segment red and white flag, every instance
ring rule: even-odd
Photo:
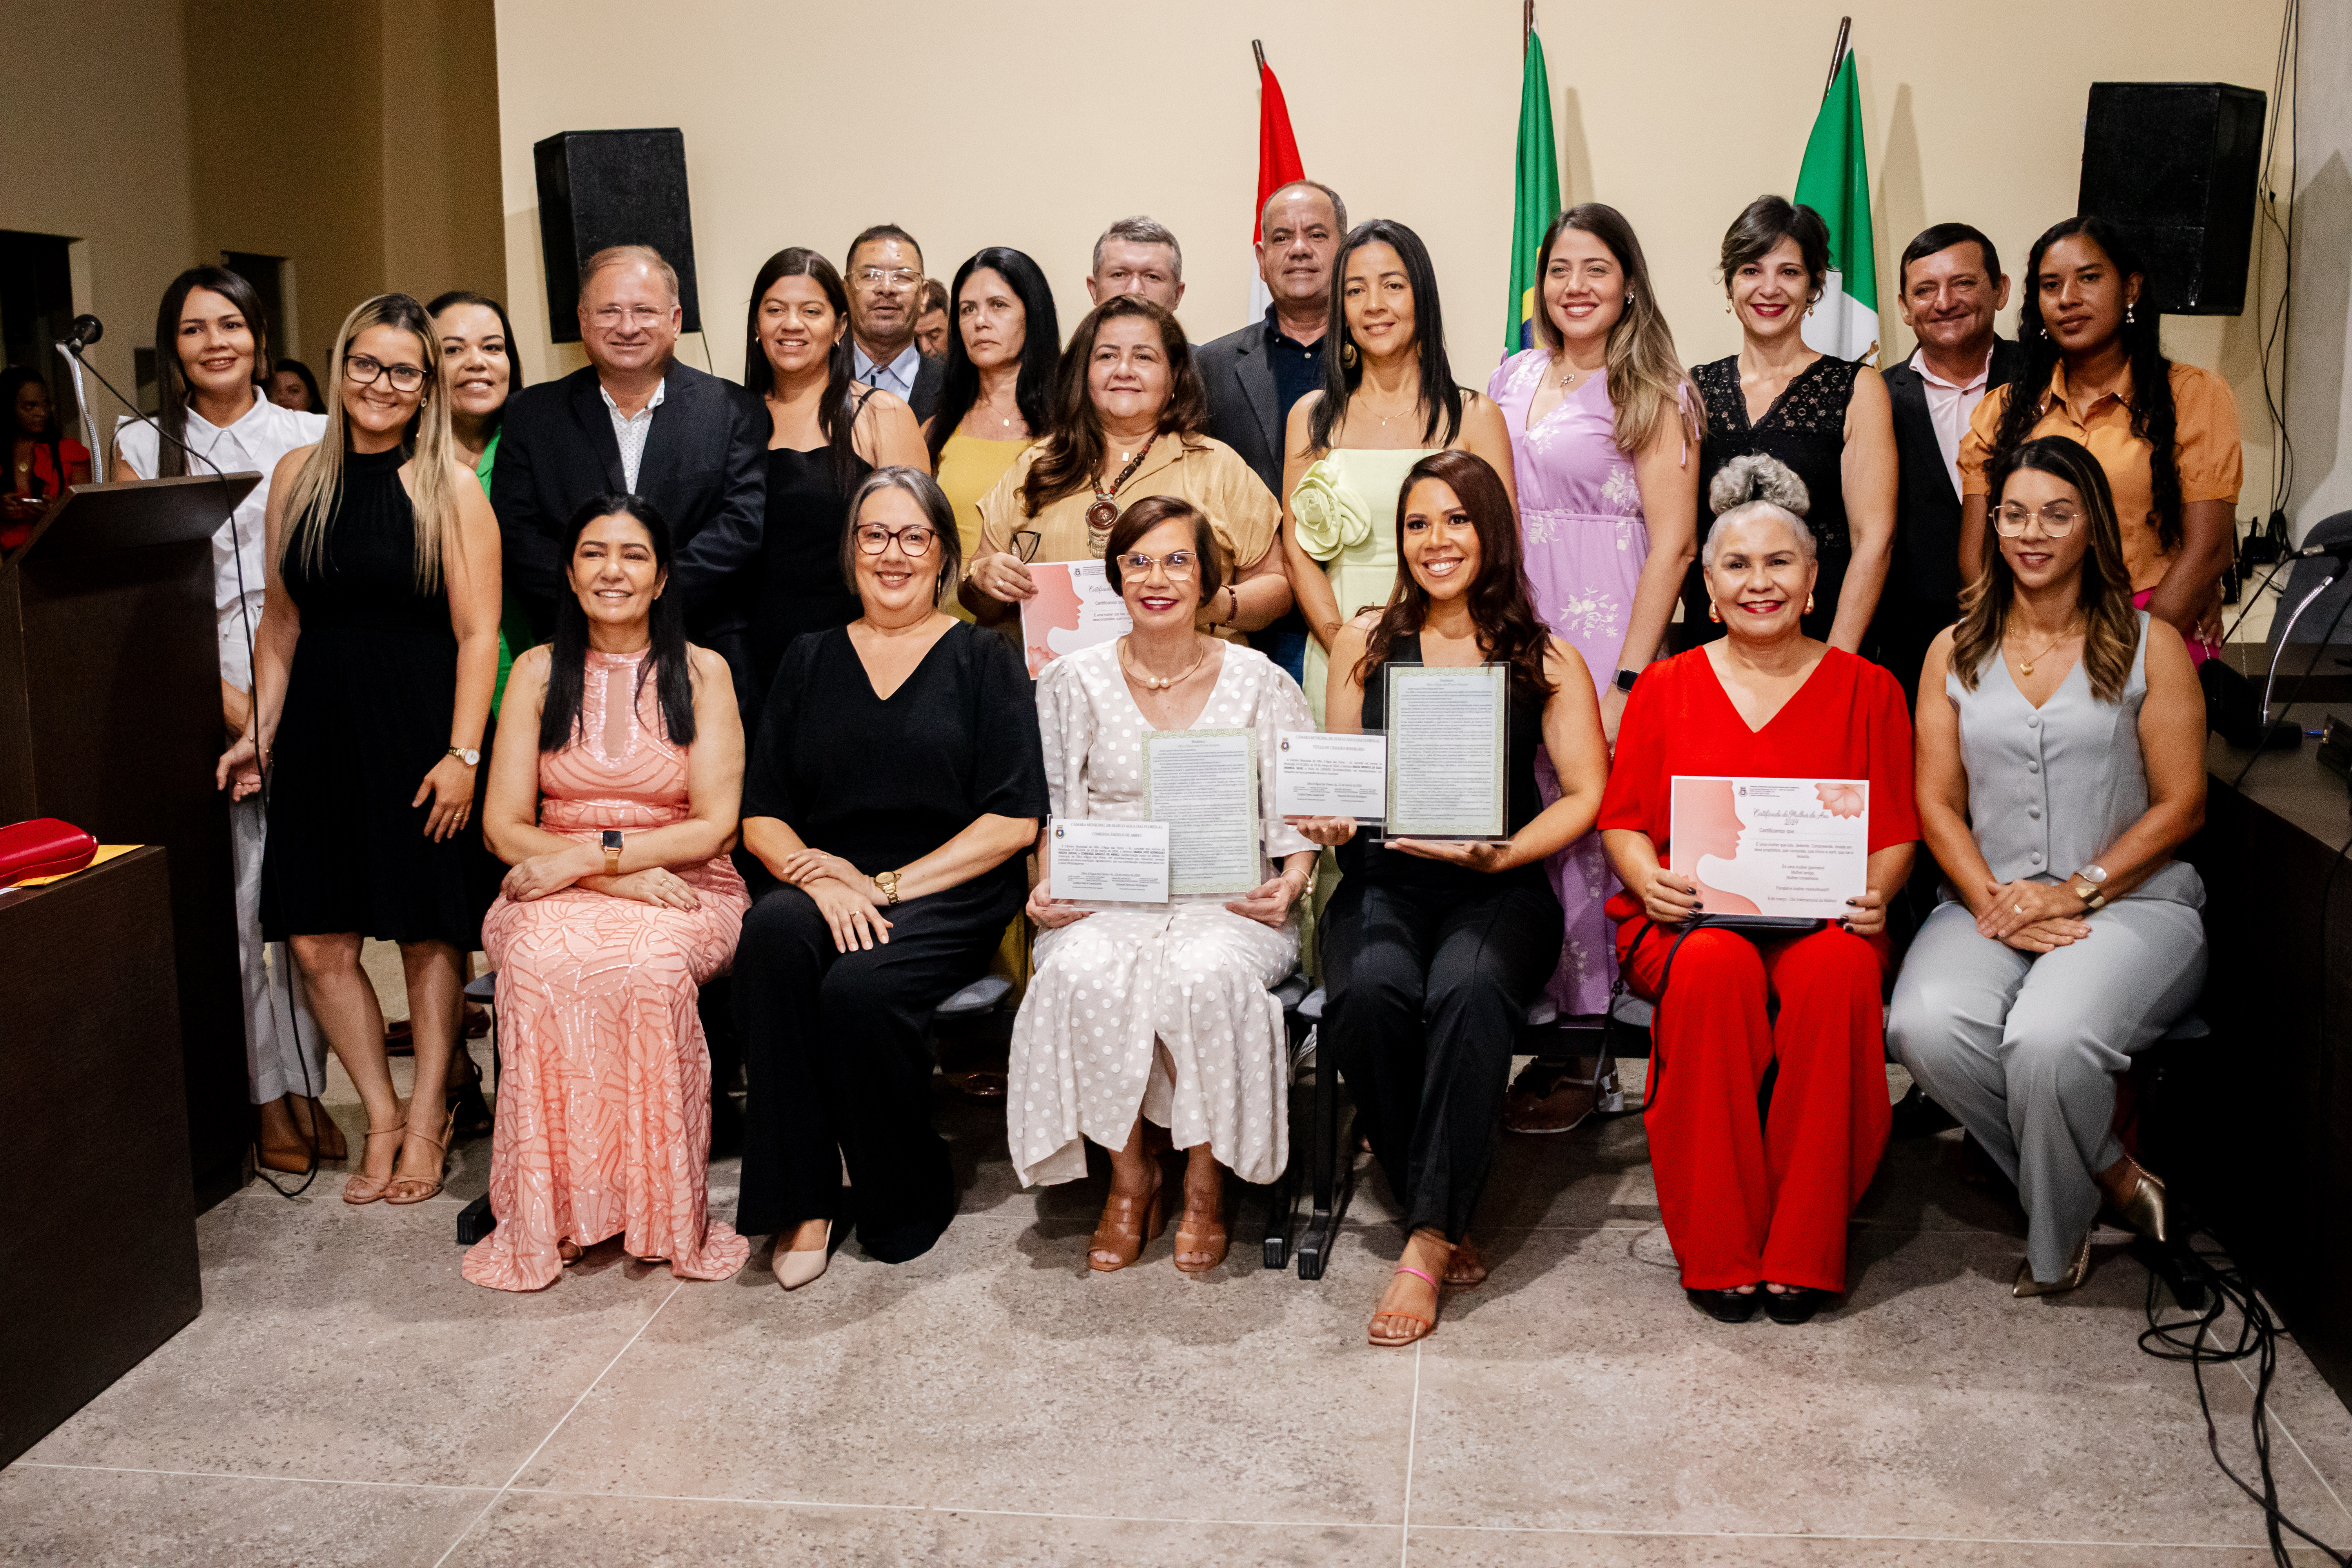
[[[1250,320],[1261,318],[1272,300],[1259,270],[1255,252],[1265,205],[1276,189],[1304,177],[1304,172],[1281,87],[1271,68],[1261,62],[1259,163],[1256,195],[1253,213],[1250,299]]]

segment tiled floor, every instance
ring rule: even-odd
[[[1896,1145],[1854,1228],[1852,1296],[1807,1328],[1715,1325],[1683,1303],[1658,1221],[1637,1117],[1592,1125],[1565,1140],[1507,1140],[1481,1215],[1493,1279],[1449,1297],[1439,1333],[1403,1353],[1367,1348],[1362,1327],[1398,1246],[1381,1182],[1368,1170],[1326,1279],[1265,1272],[1249,1247],[1202,1280],[1176,1274],[1164,1238],[1137,1271],[1090,1277],[1083,1263],[1097,1189],[1016,1190],[995,1117],[942,1100],[968,1189],[961,1219],[932,1254],[895,1269],[845,1250],[821,1282],[787,1299],[755,1258],[732,1282],[684,1285],[603,1247],[544,1294],[515,1298],[463,1283],[451,1224],[485,1181],[488,1142],[462,1144],[448,1194],[412,1209],[344,1207],[333,1173],[295,1203],[256,1184],[203,1217],[205,1310],[198,1321],[0,1477],[0,1563],[1235,1563],[2219,1565],[2264,1563],[2257,1511],[2211,1465],[2188,1372],[2137,1352],[2146,1276],[2109,1237],[2091,1286],[2070,1297],[2020,1303],[2007,1291],[2020,1249],[2015,1218],[1948,1173],[1950,1137]],[[2332,1542],[2352,1542],[2352,1417],[2290,1345],[2273,1402],[2277,1473],[2289,1512]],[[2227,1454],[2243,1462],[2249,1384],[2231,1368],[2210,1378]],[[732,1163],[714,1171],[716,1209],[732,1210]]]

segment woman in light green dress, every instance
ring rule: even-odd
[[[502,306],[493,299],[470,291],[454,290],[436,297],[427,308],[439,337],[442,375],[450,395],[452,435],[464,459],[470,461],[485,496],[488,495],[506,402],[523,386],[523,374],[511,354],[512,331]],[[510,590],[503,602],[499,661],[492,711],[495,717],[515,656],[537,642]]]
[[[1413,463],[1433,450],[1453,447],[1482,456],[1509,487],[1511,469],[1508,433],[1498,408],[1485,395],[1454,384],[1446,357],[1437,291],[1426,248],[1410,228],[1388,220],[1371,220],[1349,232],[1333,268],[1331,319],[1343,324],[1325,339],[1325,385],[1301,398],[1289,416],[1286,438],[1284,541],[1294,595],[1310,630],[1303,685],[1318,727],[1322,721],[1328,679],[1328,648],[1341,625],[1363,610],[1385,605],[1394,587],[1397,570],[1396,511],[1402,480]]]

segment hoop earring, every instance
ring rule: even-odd
[[[1723,619],[1718,606],[1710,601],[1708,611],[1708,618],[1713,622],[1721,623]]]
[[[1357,362],[1357,353],[1351,339],[1343,341],[1340,351],[1340,358],[1344,367],[1353,368]]]

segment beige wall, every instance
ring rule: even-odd
[[[1188,331],[1202,339],[1233,329],[1245,307],[1258,108],[1248,41],[1261,37],[1287,97],[1307,172],[1339,187],[1354,217],[1393,216],[1428,241],[1442,283],[1457,376],[1480,382],[1499,356],[1506,301],[1519,67],[1519,5],[1512,0],[1197,0],[1177,8],[1066,1],[992,7],[917,0],[892,8],[708,0],[646,26],[643,7],[613,0],[499,0],[500,114],[512,310],[534,374],[582,363],[546,343],[530,143],[560,130],[677,124],[686,135],[709,353],[717,366],[740,365],[742,294],[761,259],[784,244],[810,244],[834,258],[864,224],[895,220],[915,232],[939,278],[982,244],[1012,244],[1035,256],[1054,280],[1066,325],[1082,311],[1089,242],[1109,218],[1141,210],[1168,222],[1186,243]],[[1636,224],[1686,360],[1719,357],[1738,343],[1709,268],[1725,226],[1749,197],[1792,187],[1842,9],[1853,13],[1889,347],[1911,346],[1893,310],[1891,268],[1904,240],[1933,220],[1974,221],[2020,260],[2040,229],[2074,210],[2084,107],[2091,79],[2218,79],[2268,89],[2278,9],[2235,0],[1980,0],[1958,10],[1895,0],[1756,7],[1698,0],[1600,6],[1541,3],[1566,199],[1610,201]],[[2268,456],[2250,318],[2171,321],[2172,352],[2229,375],[2245,410],[2251,498],[2268,490]]]
[[[2295,194],[2295,289],[2287,350],[2288,421],[2294,447],[2292,519],[2298,532],[2333,512],[2352,509],[2352,453],[2342,450],[2344,431],[2352,421],[2352,387],[2347,386],[2346,360],[2352,353],[2352,104],[2343,89],[2352,81],[2352,16],[2342,5],[2306,8],[2299,26],[2301,78],[2315,89],[2305,92],[2297,123],[2300,163]]]
[[[0,0],[0,94],[6,105],[5,156],[0,156],[0,227],[66,236],[82,242],[76,253],[76,306],[103,319],[108,335],[90,355],[93,363],[127,393],[132,392],[133,347],[152,342],[153,314],[161,284],[186,265],[193,237],[185,89],[181,62],[181,5],[177,0],[82,0],[67,6],[33,0]],[[115,404],[93,384],[90,399],[102,430],[110,429]],[[71,62],[88,59],[95,40],[111,40],[102,69],[69,69]],[[55,380],[62,368],[53,353],[40,368]]]

